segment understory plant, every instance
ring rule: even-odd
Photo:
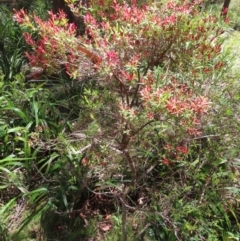
[[[71,224],[80,227],[94,211],[94,204],[98,211],[97,215],[106,215],[120,208],[122,217],[121,224],[121,237],[124,241],[128,240],[129,220],[130,212],[134,213],[141,212],[146,226],[136,229],[136,238],[140,239],[147,236],[153,240],[227,240],[238,235],[238,217],[236,207],[232,200],[239,195],[237,189],[232,186],[236,180],[234,158],[236,154],[231,139],[238,135],[238,129],[233,132],[224,131],[221,126],[223,120],[233,124],[238,115],[236,106],[232,100],[236,99],[236,89],[240,87],[233,81],[234,76],[224,74],[229,70],[228,57],[223,51],[222,46],[224,39],[224,24],[214,15],[201,11],[201,1],[172,1],[164,3],[153,3],[137,5],[136,0],[129,3],[113,1],[95,1],[89,6],[73,1],[67,1],[73,12],[84,19],[86,32],[84,36],[76,36],[76,26],[69,24],[63,11],[56,15],[50,13],[46,21],[33,14],[28,14],[22,10],[15,12],[14,19],[20,24],[24,38],[30,49],[25,54],[31,67],[38,67],[47,75],[64,74],[81,86],[81,94],[78,99],[79,112],[77,118],[64,122],[61,118],[61,109],[49,103],[46,108],[43,99],[44,89],[38,92],[25,101],[32,109],[32,119],[27,125],[28,137],[33,130],[35,134],[28,140],[29,150],[33,153],[36,176],[43,180],[26,195],[32,202],[35,213],[41,207],[47,220],[47,214],[59,214],[71,220]],[[59,232],[69,235],[61,219],[59,225]],[[43,148],[37,149],[40,144],[45,145],[46,158],[40,153]],[[79,230],[71,239],[82,236]],[[230,90],[235,83],[235,91]],[[235,124],[227,130],[232,130]]]
[[[14,76],[19,73],[26,59],[22,54],[26,50],[21,30],[19,26],[16,22],[12,20],[13,15],[12,12],[5,7],[0,5],[0,19],[1,17],[0,26],[0,69],[4,76],[4,81],[9,80],[9,81],[13,80]]]

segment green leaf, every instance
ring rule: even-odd
[[[14,204],[17,198],[16,196],[15,198],[11,199],[8,203],[3,205],[0,209],[0,216],[1,216],[6,212],[7,212],[9,208],[11,208]]]
[[[26,123],[30,122],[29,121],[29,118],[28,117],[23,111],[18,108],[14,107],[5,107],[1,109],[4,110],[9,110],[14,112]]]
[[[36,189],[23,195],[24,197],[28,197],[30,198],[30,202],[33,203],[40,197],[41,197],[46,194],[48,193],[48,189],[43,187],[42,188]]]

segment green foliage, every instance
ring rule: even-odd
[[[0,58],[0,66],[2,71],[4,75],[4,79],[5,81],[9,81],[13,80],[14,76],[20,72],[21,68],[25,61],[25,59],[22,54],[24,50],[24,41],[22,37],[22,33],[19,27],[15,21],[12,20],[13,16],[11,12],[6,8],[2,6],[0,8],[0,15],[1,19],[0,24]]]
[[[47,11],[51,10],[52,6],[52,1],[48,0],[37,0],[33,1],[27,1],[25,2],[29,5],[27,7],[30,12],[34,12],[34,14],[35,14],[43,19],[47,19]]]
[[[228,12],[231,23],[231,26],[236,26],[240,21],[240,17],[238,13],[239,13],[240,7],[237,1],[236,0],[232,0],[229,7],[229,12]]]
[[[16,198],[12,198],[14,199],[8,200],[10,201],[4,204],[6,205],[1,206],[0,209],[0,217],[1,215],[0,222],[0,236],[1,240],[6,241],[10,240],[9,239],[8,231],[7,223],[8,225],[10,220],[9,213],[11,213],[11,209],[13,208],[15,204]]]

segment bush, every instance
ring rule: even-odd
[[[229,70],[228,57],[222,50],[222,44],[224,40],[224,24],[217,17],[207,13],[199,12],[199,2],[194,3],[173,1],[161,4],[154,3],[137,6],[133,0],[131,4],[107,1],[107,9],[102,1],[97,2],[100,7],[97,12],[95,0],[91,7],[69,5],[75,13],[84,15],[86,34],[82,37],[76,36],[76,28],[69,23],[62,12],[57,15],[50,13],[48,20],[42,20],[34,14],[30,15],[23,11],[16,12],[14,16],[20,25],[26,42],[31,49],[26,53],[30,66],[39,67],[46,73],[67,75],[70,83],[78,83],[81,87],[81,94],[77,95],[75,103],[80,109],[76,119],[72,119],[62,122],[61,108],[50,102],[54,95],[44,89],[35,92],[26,102],[32,111],[19,117],[27,116],[27,137],[31,136],[29,144],[30,158],[34,158],[33,169],[38,177],[38,184],[31,187],[28,197],[37,211],[42,210],[45,216],[49,212],[62,213],[73,226],[80,221],[74,216],[78,211],[85,222],[86,214],[94,213],[94,207],[103,216],[116,211],[118,206],[121,210],[122,239],[127,240],[128,227],[130,212],[142,212],[146,226],[135,234],[139,237],[145,235],[154,240],[226,240],[237,235],[237,216],[231,201],[231,192],[238,192],[233,186],[236,178],[232,170],[235,165],[233,161],[235,143],[231,143],[232,138],[238,134],[238,129],[234,133],[227,132],[236,126],[237,109],[233,101],[239,89],[231,76],[223,74]],[[51,146],[45,149],[44,154],[36,147],[46,143]],[[63,228],[66,236],[73,230]],[[227,130],[221,126],[231,124]],[[50,97],[46,97],[45,90]]]

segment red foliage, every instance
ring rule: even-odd
[[[210,99],[198,90],[202,80],[223,67],[224,63],[216,58],[221,50],[221,46],[217,41],[218,36],[222,34],[222,29],[216,25],[217,18],[213,16],[199,16],[198,7],[199,2],[190,3],[189,1],[179,2],[171,1],[160,7],[156,4],[138,7],[135,0],[130,4],[113,1],[109,11],[94,11],[94,6],[88,10],[84,9],[84,18],[87,36],[80,38],[75,37],[76,27],[68,23],[63,12],[55,15],[50,12],[48,21],[44,21],[35,16],[30,17],[22,10],[15,13],[15,19],[28,30],[24,34],[25,41],[32,47],[32,51],[26,53],[31,65],[38,66],[50,71],[59,71],[64,65],[69,75],[76,78],[81,78],[83,71],[89,72],[98,71],[103,78],[105,82],[110,82],[114,88],[110,90],[120,97],[118,113],[122,127],[125,123],[125,128],[118,130],[123,132],[123,140],[119,142],[121,146],[127,146],[130,139],[151,122],[161,122],[167,125],[169,130],[173,128],[177,134],[173,142],[174,150],[169,151],[174,158],[180,158],[189,153],[187,147],[177,144],[184,137],[201,135],[201,120],[207,113],[210,106]],[[158,69],[164,69],[164,74],[157,76]],[[168,159],[164,159],[162,164],[169,165]],[[105,7],[105,3],[101,1],[98,6]]]

